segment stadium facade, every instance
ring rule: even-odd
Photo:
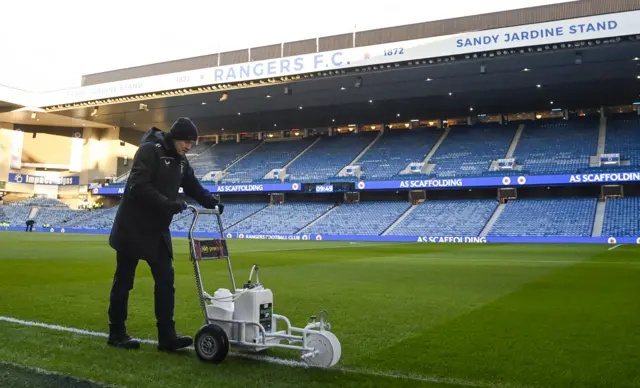
[[[497,242],[639,243],[640,234],[638,211],[640,172],[640,24],[640,1],[580,1],[281,44],[84,76],[82,88],[35,94],[0,88],[0,137],[0,188],[7,203],[0,208],[0,220],[7,229],[19,229],[30,216],[46,231],[108,233],[141,133],[151,126],[166,128],[179,116],[191,116],[202,130],[202,138],[190,158],[200,180],[228,204],[225,222],[229,238],[270,238],[294,240],[347,240],[480,243]],[[179,235],[184,234],[188,221],[177,216],[172,229]],[[75,210],[84,202],[101,202],[105,207],[91,211]],[[205,219],[198,232],[217,231],[215,223]]]

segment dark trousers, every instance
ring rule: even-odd
[[[152,261],[148,261],[155,283],[154,291],[155,305],[155,312],[159,336],[165,335],[170,336],[175,332],[174,311],[175,300],[174,271],[171,259],[166,252]],[[129,293],[133,289],[135,273],[139,260],[117,251],[117,265],[110,295],[109,318],[112,331],[124,330],[128,312],[128,303]]]

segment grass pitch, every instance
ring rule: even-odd
[[[342,359],[336,370],[314,370],[230,356],[220,366],[201,363],[192,350],[173,355],[157,352],[155,346],[145,344],[136,352],[106,347],[105,339],[0,321],[0,386],[61,386],[53,377],[41,385],[16,365],[34,367],[99,383],[130,387],[245,387],[249,386],[290,387],[549,387],[640,387],[640,249],[626,245],[610,251],[603,245],[534,245],[380,244],[338,242],[228,241],[238,286],[246,282],[251,264],[260,263],[260,280],[273,290],[275,312],[287,316],[295,326],[304,327],[310,316],[327,307],[335,333],[342,344]],[[0,236],[0,316],[106,333],[108,298],[116,256],[106,243],[106,236],[95,236],[2,232]],[[194,336],[202,321],[186,239],[176,239],[176,320],[179,332]],[[153,281],[147,264],[141,261],[130,300],[129,332],[137,338],[156,339],[153,305]],[[207,262],[202,265],[204,286],[208,293],[230,285],[224,262]],[[298,352],[270,350],[267,355],[298,360]]]

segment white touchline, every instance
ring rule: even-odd
[[[618,244],[614,246],[609,248],[608,250],[611,251],[617,248],[618,247],[622,246],[624,244]]]
[[[471,387],[488,388],[504,387],[513,388],[526,388],[522,386],[511,384],[495,384],[452,378],[445,378],[410,374],[387,372],[380,372],[361,369],[341,368],[331,368],[327,370],[334,370],[339,372],[410,380]],[[68,332],[76,334],[99,337],[108,338],[107,333],[93,331],[38,322],[22,320],[10,317],[0,316],[0,321],[34,327],[38,327],[52,330]],[[285,366],[310,368],[306,363],[298,361],[282,359],[268,356],[263,356],[232,352],[228,355],[267,362]],[[146,344],[157,345],[157,341],[146,339],[137,339]],[[188,349],[194,350],[193,346]]]

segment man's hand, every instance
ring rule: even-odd
[[[187,209],[187,203],[185,202],[179,201],[175,201],[170,203],[169,208],[170,213],[173,215],[177,214]]]
[[[208,209],[215,209],[217,205],[219,213],[220,214],[222,214],[224,209],[224,205],[216,200],[213,196],[209,195],[206,200],[201,203],[202,206]]]

